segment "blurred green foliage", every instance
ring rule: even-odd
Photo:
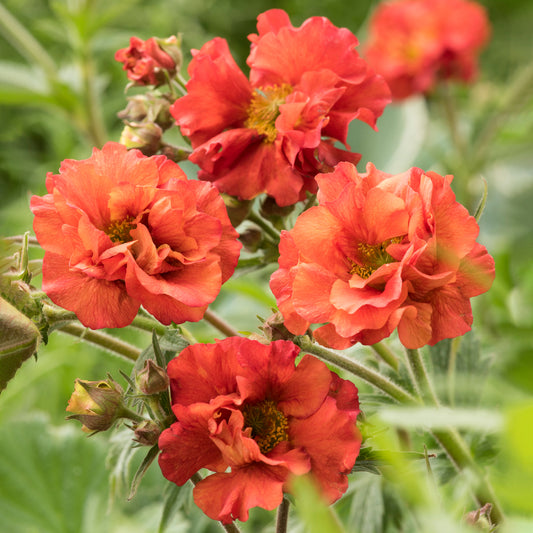
[[[363,153],[362,171],[367,160],[390,172],[400,172],[412,165],[455,174],[459,193],[476,200],[480,193],[479,173],[489,182],[489,200],[481,222],[481,240],[496,257],[497,278],[491,291],[474,301],[476,334],[465,336],[453,359],[450,340],[426,353],[440,395],[451,405],[492,409],[504,415],[506,427],[497,438],[491,430],[470,435],[469,444],[480,464],[491,465],[491,477],[511,519],[503,530],[509,533],[533,531],[531,491],[533,472],[531,462],[533,375],[533,183],[533,102],[530,87],[519,95],[524,101],[507,103],[505,97],[522,72],[531,67],[533,4],[530,0],[483,0],[493,25],[492,41],[482,56],[480,79],[473,88],[455,88],[461,128],[474,147],[490,121],[497,128],[489,133],[489,146],[471,166],[457,159],[446,135],[443,113],[437,98],[411,100],[400,106],[390,106],[378,123],[379,133],[359,124],[351,128],[349,140],[353,150]],[[274,6],[287,10],[295,26],[311,15],[326,15],[335,25],[350,27],[363,42],[366,22],[375,1],[301,0],[258,1],[230,0],[156,0],[148,3],[137,0],[5,0],[0,6],[0,204],[0,236],[19,234],[31,228],[30,194],[44,194],[46,172],[57,172],[62,159],[88,157],[93,146],[119,138],[122,124],[115,114],[125,106],[126,75],[113,57],[117,49],[127,46],[131,34],[144,38],[182,33],[187,64],[189,48],[197,48],[214,36],[226,37],[238,63],[244,68],[249,44],[246,35],[254,32],[256,15]],[[117,379],[120,371],[130,374],[133,365],[64,335],[54,334],[36,361],[28,360],[0,398],[0,523],[12,533],[109,531],[115,533],[156,531],[166,501],[167,532],[220,530],[190,503],[190,494],[166,483],[156,468],[150,471],[133,504],[124,503],[124,496],[107,512],[106,437],[86,440],[74,423],[63,420],[75,377],[97,381],[108,371]],[[353,475],[348,495],[335,506],[347,533],[473,531],[450,523],[465,513],[471,481],[466,473],[457,477],[442,453],[431,459],[430,476],[422,460],[379,465],[378,474],[363,471]],[[257,332],[258,316],[268,317],[275,302],[266,286],[271,268],[233,279],[225,285],[214,308],[240,330]],[[378,418],[376,396],[362,384],[363,432],[375,448],[405,451],[404,433],[391,431]],[[291,518],[290,530],[337,531],[328,512],[314,502],[312,491],[303,484],[298,491],[310,506],[302,520]],[[271,530],[272,513],[254,509],[243,531]],[[218,334],[207,324],[189,325],[197,340],[208,341]],[[414,431],[409,445],[437,453],[436,443]],[[142,349],[151,343],[148,333],[117,332]],[[353,348],[351,355],[386,370],[366,348]],[[432,475],[442,483],[440,496],[425,487]],[[14,25],[2,12],[6,9],[18,22]],[[460,182],[474,175],[466,190]],[[391,338],[392,349],[400,346]]]

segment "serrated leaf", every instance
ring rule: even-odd
[[[163,498],[164,500],[164,505],[159,526],[158,533],[164,533],[170,522],[177,512],[184,507],[191,507],[192,503],[192,491],[193,487],[192,483],[186,483],[185,485],[181,486],[169,482],[164,492]]]
[[[349,516],[349,522],[354,532],[361,533],[382,533],[383,529],[384,515],[384,506],[382,490],[382,477],[360,475],[352,484],[351,490],[353,494],[352,503]]]
[[[162,367],[165,368],[169,361],[189,345],[188,341],[177,330],[169,329],[161,337],[157,338],[158,349],[160,350],[159,356],[163,361]],[[144,367],[145,363],[148,359],[156,360],[156,356],[153,341],[140,355],[135,364],[134,371],[139,371]]]
[[[157,444],[156,444],[150,448],[150,449],[139,466],[134,476],[132,481],[129,495],[127,500],[131,500],[135,495],[142,479],[146,473],[148,469],[158,454],[159,448]]]
[[[37,327],[29,318],[24,315],[4,299],[0,297],[0,330],[2,334],[0,341],[0,392],[5,389],[8,383],[13,377],[24,361],[31,357],[36,352],[40,342],[41,336]]]
[[[106,460],[106,464],[109,471],[110,492],[109,496],[111,505],[115,497],[124,495],[126,492],[126,488],[129,484],[130,470],[130,466],[136,452],[135,443],[132,439],[132,434],[131,430],[121,430],[115,431],[110,441],[110,445]]]

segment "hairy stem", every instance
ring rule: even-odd
[[[84,327],[80,324],[73,323],[69,323],[59,327],[58,330],[62,332],[79,338],[84,341],[99,347],[108,352],[130,361],[136,361],[142,351],[134,346],[108,334],[98,331],[94,331]]]
[[[398,371],[399,367],[399,363],[398,359],[394,353],[383,343],[379,341],[379,343],[374,344],[370,347],[381,357],[381,359],[396,371]]]
[[[477,478],[477,484],[474,490],[474,497],[480,507],[487,503],[492,504],[491,515],[491,519],[494,524],[498,524],[502,522],[504,518],[502,509],[496,498],[494,491],[489,481],[483,471],[476,462],[461,435],[453,428],[438,430],[433,430],[432,434],[437,441],[446,453],[454,466],[459,471],[467,469],[473,472]]]
[[[406,349],[407,357],[415,382],[415,386],[422,400],[431,405],[438,406],[439,402],[428,374],[425,367],[422,357],[418,349]]]
[[[141,330],[150,332],[155,331],[159,335],[163,335],[166,331],[166,327],[162,324],[156,320],[148,316],[138,314],[134,319],[131,325],[136,328]]]
[[[223,333],[228,337],[235,336],[243,336],[228,323],[213,311],[207,308],[204,315],[204,319],[219,331]]]
[[[365,366],[358,362],[315,344],[306,336],[295,337],[294,342],[304,351],[314,355],[318,358],[324,361],[332,364],[349,372],[353,375],[365,381],[397,401],[404,404],[416,404],[417,400],[407,391],[378,372]]]
[[[281,236],[280,232],[271,225],[260,216],[256,213],[254,211],[250,211],[247,218],[252,222],[259,226],[266,234],[274,240],[274,242],[279,242]]]

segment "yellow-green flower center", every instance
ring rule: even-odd
[[[136,227],[136,224],[133,224],[134,217],[127,217],[126,219],[113,221],[111,222],[105,231],[112,241],[116,243],[124,243],[133,240],[129,232]]]
[[[265,454],[272,450],[276,445],[283,441],[288,440],[288,423],[287,419],[283,413],[277,409],[276,403],[270,400],[265,400],[260,403],[245,405],[242,410],[244,417],[244,428],[248,427],[252,429],[252,437],[257,442],[262,453]]]
[[[279,114],[279,106],[284,103],[286,98],[292,91],[292,87],[286,83],[280,86],[275,85],[254,90],[251,101],[247,110],[247,118],[245,122],[245,127],[256,130],[260,134],[265,136],[267,142],[272,143],[276,139],[277,133],[275,126],[275,121]]]
[[[372,245],[362,242],[359,243],[357,247],[358,253],[358,262],[351,260],[352,266],[350,270],[350,274],[356,274],[365,279],[371,276],[373,272],[383,265],[385,264],[394,262],[395,260],[386,250],[389,245],[393,243],[398,243],[402,241],[404,237],[394,237],[376,245]]]

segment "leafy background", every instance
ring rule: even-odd
[[[533,434],[533,114],[531,63],[533,6],[529,0],[483,0],[493,25],[493,38],[482,56],[480,79],[470,90],[459,86],[453,90],[458,113],[458,125],[467,142],[466,157],[459,157],[450,141],[439,97],[417,98],[387,108],[375,133],[363,125],[354,125],[350,132],[351,147],[369,161],[385,171],[400,172],[413,165],[456,175],[457,194],[472,209],[482,190],[481,174],[488,183],[488,201],[481,223],[481,240],[495,257],[497,276],[492,290],[475,301],[475,332],[464,337],[452,367],[449,340],[426,352],[441,397],[454,409],[448,415],[383,409],[383,401],[360,383],[365,417],[361,427],[374,449],[395,450],[396,455],[378,457],[363,453],[347,494],[336,507],[345,530],[353,533],[464,531],[457,519],[471,509],[469,475],[456,476],[442,455],[431,459],[432,475],[439,483],[429,487],[424,461],[396,454],[404,446],[398,436],[408,433],[413,449],[436,448],[418,429],[430,420],[437,424],[451,421],[468,432],[468,442],[479,464],[486,467],[509,517],[505,532],[533,532],[533,455],[530,450]],[[0,236],[17,235],[31,228],[32,218],[28,207],[31,194],[45,194],[45,173],[56,172],[63,158],[87,158],[92,148],[102,140],[118,140],[122,124],[115,114],[125,106],[125,73],[113,58],[115,50],[127,46],[131,34],[143,38],[183,33],[183,49],[197,48],[213,36],[224,36],[243,68],[248,51],[246,35],[255,31],[256,14],[273,7],[285,8],[296,26],[312,15],[325,15],[337,26],[347,26],[364,42],[366,22],[375,1],[339,2],[335,0],[249,1],[239,0],[158,0],[146,3],[139,0],[5,0],[0,6]],[[167,532],[220,530],[191,504],[190,490],[170,487],[155,467],[149,471],[134,500],[129,503],[116,477],[111,489],[107,475],[117,466],[117,456],[108,457],[109,448],[120,449],[121,434],[97,436],[87,440],[76,423],[63,421],[74,378],[101,379],[108,371],[116,378],[132,365],[72,338],[54,333],[35,361],[27,361],[0,397],[0,530],[14,533],[157,532],[162,516]],[[257,332],[257,315],[268,316],[275,301],[266,288],[272,267],[233,279],[224,286],[214,308],[240,330]],[[290,531],[339,531],[340,527],[304,484],[296,490],[300,502],[291,516]],[[245,531],[272,531],[272,514],[254,509]],[[141,348],[150,344],[148,334],[114,331]],[[210,341],[217,334],[208,325],[196,324],[190,328],[200,340]],[[372,365],[379,365],[369,349],[356,346],[350,354]],[[134,453],[129,474],[141,459]],[[477,151],[484,134],[489,140]],[[393,338],[390,347],[400,349]]]

